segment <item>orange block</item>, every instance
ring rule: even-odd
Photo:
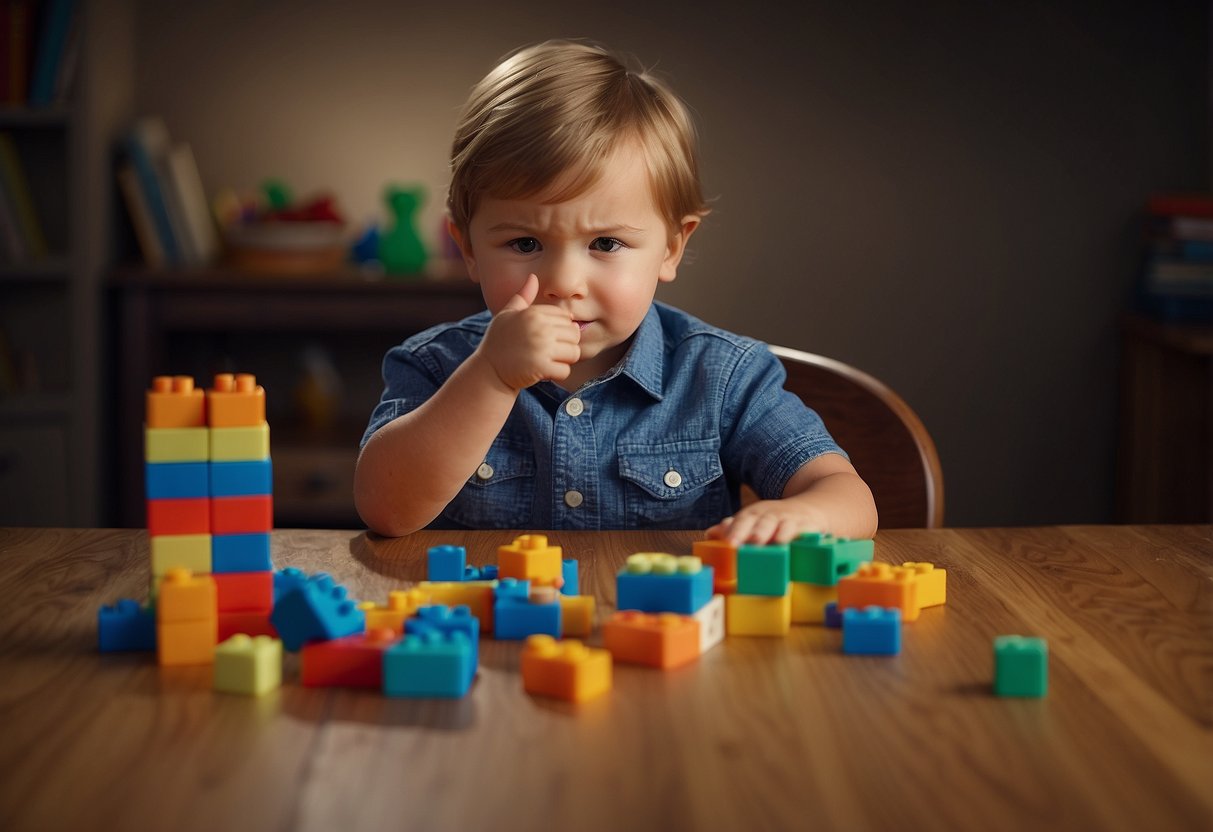
[[[255,376],[251,374],[219,374],[215,376],[213,388],[207,391],[206,397],[208,403],[210,427],[233,427],[256,426],[265,421],[265,390],[257,384]]]
[[[211,498],[152,499],[147,501],[147,524],[149,535],[158,536],[205,534],[211,532]]]
[[[722,587],[730,587],[735,590],[735,585],[738,578],[737,571],[737,548],[724,540],[708,539],[694,542],[692,546],[692,554],[700,558],[705,566],[712,566],[714,570],[715,591],[720,592]]]
[[[216,585],[217,599],[217,609],[219,613],[236,612],[269,612],[273,606],[273,572],[266,571],[243,573],[218,573],[211,575]]]
[[[158,623],[194,621],[215,617],[217,609],[217,596],[216,585],[211,575],[194,575],[188,569],[178,568],[170,568],[160,583],[156,606]]]
[[[218,642],[216,613],[212,612],[211,616],[205,620],[157,623],[157,648],[159,665],[166,666],[208,664],[213,663],[215,646]]]
[[[561,634],[565,637],[571,636],[586,637],[591,635],[593,628],[595,601],[594,596],[575,596],[559,595],[558,599],[561,606]]]
[[[903,622],[917,620],[920,611],[917,574],[912,570],[879,562],[863,563],[854,574],[839,579],[837,608],[839,612],[849,608],[860,608],[875,606],[888,608],[895,607],[901,610]]]
[[[430,593],[414,588],[407,590],[390,590],[387,605],[380,605],[370,601],[359,603],[358,608],[364,611],[366,618],[366,630],[390,629],[397,634],[402,634],[405,620],[415,614],[418,608],[431,603]],[[488,591],[491,598],[491,588]],[[491,602],[489,608],[491,612]]]
[[[904,562],[902,567],[911,570],[917,576],[918,590],[918,598],[920,608],[942,605],[946,604],[946,582],[947,570],[936,568],[933,563],[917,562]]]
[[[218,631],[217,638],[219,643],[225,641],[233,635],[242,634],[252,636],[263,635],[277,637],[277,632],[270,621],[270,610],[258,611],[218,612]]]
[[[273,511],[271,495],[253,495],[255,496],[219,497],[210,499],[211,509],[210,531],[215,535],[266,532],[273,530]]]
[[[549,546],[546,535],[522,535],[515,539],[511,544],[500,546],[498,550],[499,578],[512,578],[531,581],[533,585],[559,585],[563,582],[562,549],[558,546]]]
[[[700,637],[698,621],[692,617],[670,613],[651,614],[630,610],[616,612],[602,627],[603,645],[618,661],[648,665],[668,669],[685,664],[698,657]]]
[[[152,387],[146,394],[145,424],[150,428],[206,427],[206,398],[203,390],[194,387],[194,378],[188,376],[158,376],[153,379]]]
[[[521,671],[524,689],[528,693],[579,702],[586,701],[604,693],[611,688],[612,674],[611,654],[607,650],[590,648],[575,640],[559,642],[547,635],[535,635],[527,638],[521,657]]]

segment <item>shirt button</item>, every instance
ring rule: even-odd
[[[682,478],[678,471],[670,470],[664,475],[664,483],[671,488],[678,488],[682,483]]]
[[[489,480],[494,474],[494,470],[492,466],[486,462],[483,462],[478,468],[475,475],[481,480]]]
[[[578,490],[568,490],[564,496],[564,500],[567,506],[571,508],[575,508],[581,505],[583,501],[583,495]]]
[[[565,409],[568,415],[572,417],[576,417],[580,415],[584,412],[584,405],[582,399],[574,397],[568,400],[565,405]]]

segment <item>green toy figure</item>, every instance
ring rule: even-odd
[[[379,258],[387,275],[416,275],[422,272],[427,261],[427,253],[415,226],[415,214],[424,200],[424,189],[419,186],[408,188],[390,185],[385,189],[385,199],[394,217],[394,223],[380,238],[378,248]]]

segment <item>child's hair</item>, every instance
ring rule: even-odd
[[[506,58],[474,87],[460,117],[451,151],[452,178],[447,203],[452,222],[464,233],[479,202],[485,195],[503,199],[528,198],[547,191],[560,181],[559,191],[549,194],[554,202],[575,198],[596,184],[611,153],[623,142],[636,141],[644,150],[656,207],[674,234],[681,226],[683,216],[708,214],[699,177],[695,128],[686,106],[667,86],[648,72],[629,70],[623,61],[601,47],[577,41],[554,40],[518,50]]]

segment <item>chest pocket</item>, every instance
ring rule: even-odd
[[[727,494],[719,452],[719,442],[715,438],[647,445],[630,444],[618,446],[620,476],[625,482],[625,505],[629,527],[699,529],[715,523],[722,517]]]
[[[535,465],[533,452],[529,444],[512,441],[498,437],[490,447],[485,460],[442,513],[443,517],[465,528],[524,528],[531,525],[535,492]]]

